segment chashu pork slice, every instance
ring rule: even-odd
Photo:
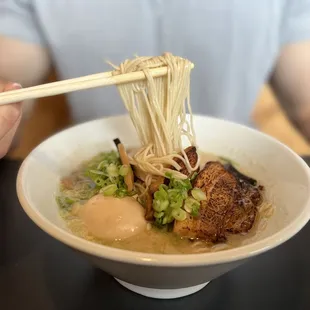
[[[224,167],[220,162],[208,162],[195,179],[193,186],[199,188],[206,193],[207,200],[201,202],[200,215],[197,219],[189,215],[185,221],[175,221],[174,228],[174,232],[183,237],[203,239],[213,243],[226,240],[226,233],[245,233],[251,229],[254,223],[257,211],[257,206],[262,202],[262,197],[259,188],[254,186],[243,180],[238,178]]]
[[[234,234],[242,233],[246,233],[253,227],[257,213],[257,207],[261,204],[262,200],[262,196],[260,187],[253,186],[250,184],[241,180],[239,183],[238,191],[236,191],[235,196],[234,207],[228,211],[225,217],[225,221],[224,225],[226,232]]]
[[[207,199],[201,202],[200,212],[200,216],[197,218],[190,216],[184,221],[175,221],[174,228],[174,232],[183,237],[203,239],[207,241],[214,242],[225,240],[225,233],[224,220],[226,213],[234,206],[234,194],[238,186],[238,182],[236,178],[226,170],[220,162],[208,162],[195,179],[193,187],[200,188],[206,195]]]
[[[197,150],[195,146],[188,146],[184,151],[186,154],[189,161],[191,167],[195,167],[197,163],[198,159],[198,157]],[[174,158],[175,161],[179,164],[181,168],[179,171],[185,175],[190,176],[191,174],[192,173],[187,170],[186,166],[183,161],[178,158]],[[182,154],[183,153],[179,154],[182,155]],[[199,169],[198,167],[197,171]]]

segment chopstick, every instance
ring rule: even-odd
[[[55,82],[43,84],[32,87],[4,92],[0,94],[0,106],[3,105],[23,101],[29,99],[34,99],[52,96],[71,92],[81,90],[89,89],[106,86],[123,84],[143,80],[145,79],[145,75],[143,71],[129,73],[117,75],[112,75],[113,71],[101,73]],[[161,67],[150,70],[153,77],[159,77],[167,74],[167,67]]]

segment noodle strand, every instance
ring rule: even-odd
[[[166,172],[171,172],[177,177],[183,179],[188,177],[180,172],[181,166],[174,160],[178,159],[182,161],[189,172],[195,171],[199,166],[199,159],[196,165],[192,167],[189,161],[182,145],[182,138],[186,137],[191,145],[196,146],[196,140],[193,122],[192,111],[190,103],[190,81],[191,63],[186,59],[174,56],[170,53],[166,53],[161,56],[155,57],[138,57],[132,60],[127,60],[118,66],[112,66],[115,68],[114,75],[128,73],[142,70],[145,74],[147,80],[131,83],[118,85],[118,89],[125,106],[129,113],[136,130],[142,146],[130,159],[131,164],[137,166],[147,174],[155,176],[165,176]],[[150,69],[167,66],[167,76],[153,78]]]

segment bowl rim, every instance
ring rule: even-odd
[[[113,261],[146,266],[167,267],[193,267],[222,264],[244,259],[252,257],[276,247],[283,243],[295,235],[306,225],[310,218],[310,194],[305,204],[305,208],[292,222],[273,235],[247,245],[218,252],[194,254],[156,254],[130,251],[106,246],[91,242],[76,236],[71,233],[60,228],[49,221],[32,207],[25,196],[23,189],[23,180],[25,177],[24,171],[33,153],[44,144],[67,131],[76,130],[76,128],[84,125],[104,120],[116,118],[128,117],[128,115],[119,115],[110,117],[96,119],[73,126],[57,133],[40,143],[24,160],[18,172],[16,184],[17,195],[21,205],[25,212],[34,223],[49,235],[62,242],[68,246],[79,251],[102,258]],[[282,147],[284,151],[288,152],[293,156],[295,160],[306,173],[309,187],[310,183],[310,169],[301,157],[281,142],[274,138],[257,130],[238,123],[213,117],[195,114],[194,117],[202,118],[224,123],[233,126],[238,126],[254,134],[262,136],[271,142],[277,144]]]

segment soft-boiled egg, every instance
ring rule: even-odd
[[[135,235],[146,229],[147,222],[144,217],[144,209],[133,197],[127,197],[120,199],[112,197],[106,197],[99,194],[90,199],[79,211],[79,215],[85,224],[89,232],[94,236],[108,241],[125,239]]]

